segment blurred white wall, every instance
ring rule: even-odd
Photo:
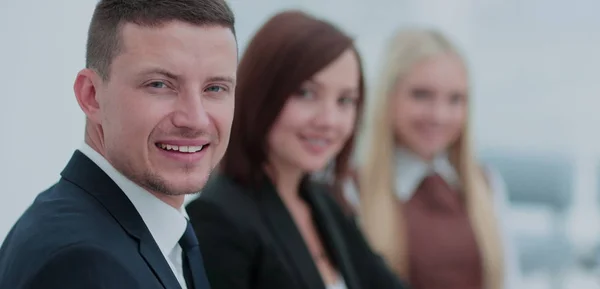
[[[476,141],[480,148],[494,147],[511,148],[527,151],[559,151],[572,155],[578,163],[574,205],[569,220],[569,230],[574,241],[584,247],[598,240],[598,196],[595,177],[600,155],[600,134],[596,133],[600,122],[600,82],[595,81],[600,65],[599,2],[592,0],[562,1],[558,0],[504,1],[448,0],[230,0],[237,17],[237,28],[241,51],[258,26],[275,12],[284,8],[301,8],[328,18],[356,36],[359,48],[363,55],[368,78],[374,79],[384,42],[396,28],[409,25],[424,25],[438,28],[454,39],[467,56],[473,78],[474,113]],[[4,238],[13,223],[38,193],[54,183],[73,151],[82,142],[84,119],[71,90],[77,71],[83,67],[87,26],[96,0],[24,0],[19,1],[0,1],[0,80],[2,84],[0,112],[2,143],[0,153],[0,182],[3,186],[0,195],[0,241]]]

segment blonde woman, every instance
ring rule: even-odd
[[[368,142],[356,182],[360,189],[358,209],[363,229],[374,249],[382,255],[391,267],[415,289],[489,289],[518,288],[519,271],[517,258],[501,217],[507,203],[503,183],[496,173],[479,165],[470,141],[469,116],[469,85],[465,63],[453,45],[440,32],[425,30],[401,30],[392,40],[383,61],[384,65],[372,100],[373,108],[366,129]]]

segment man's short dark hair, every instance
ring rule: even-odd
[[[209,25],[215,25],[230,28],[235,36],[234,24],[235,20],[233,13],[225,0],[100,0],[96,7],[89,27],[86,56],[86,67],[93,69],[104,79],[109,79],[110,65],[121,49],[121,29],[124,24],[131,23],[148,27],[158,26],[169,21],[180,21],[200,26]]]

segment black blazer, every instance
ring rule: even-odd
[[[62,173],[62,178],[53,186],[40,194],[12,228],[0,249],[0,288],[21,289],[146,289],[181,288],[164,257],[134,206],[116,184],[94,163],[77,150]]]
[[[271,183],[266,183],[261,189],[255,190],[242,187],[224,175],[218,175],[206,185],[199,197],[188,205],[187,210],[198,237],[209,281],[214,289],[325,289],[325,285],[304,241],[290,214]],[[302,196],[312,209],[314,220],[329,256],[344,278],[348,289],[374,289],[405,288],[386,267],[381,259],[372,252],[352,218],[346,216],[324,186],[313,184],[306,184],[302,190]]]

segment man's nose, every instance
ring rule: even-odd
[[[176,127],[195,129],[203,129],[210,124],[210,119],[203,102],[202,94],[199,92],[187,92],[179,95],[177,106],[177,110],[174,117],[173,122]]]

